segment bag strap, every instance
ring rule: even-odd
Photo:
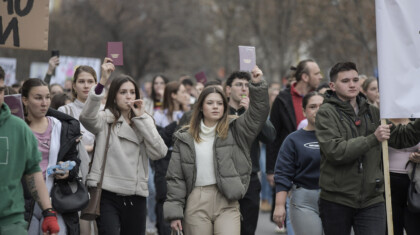
[[[97,187],[100,188],[102,187],[103,177],[104,179],[104,173],[107,157],[109,146],[109,142],[111,130],[111,123],[110,125],[109,123],[108,128],[109,126],[108,131],[106,143],[104,156],[101,169],[101,176],[100,180],[97,184]],[[93,158],[92,161],[93,163]]]

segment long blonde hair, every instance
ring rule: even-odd
[[[204,118],[202,110],[205,98],[212,93],[216,93],[221,95],[223,101],[224,111],[222,116],[218,122],[216,129],[216,133],[220,138],[225,139],[228,134],[229,125],[228,110],[228,104],[227,99],[222,90],[216,87],[212,86],[204,89],[201,93],[196,104],[194,106],[192,117],[189,124],[189,129],[188,131],[193,137],[196,142],[201,142],[200,134],[201,126],[200,128],[201,122]]]

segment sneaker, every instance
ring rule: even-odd
[[[283,234],[287,234],[287,231],[285,227],[284,226],[281,228],[279,228],[276,224],[274,231],[276,232],[274,233]]]
[[[260,206],[260,211],[265,212],[271,212],[271,210],[272,208],[270,203],[266,200],[262,200]]]

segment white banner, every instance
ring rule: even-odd
[[[98,80],[100,77],[100,72],[101,60],[97,58],[74,57],[68,56],[60,56],[60,66],[56,67],[55,76],[52,76],[50,83],[51,84],[57,83],[63,86],[66,80],[70,80],[73,78],[74,72],[77,67],[81,65],[85,65],[90,66],[96,71]],[[44,78],[48,68],[48,63],[32,62],[30,69],[30,77],[43,79]]]
[[[6,58],[0,57],[0,65],[3,69],[5,72],[5,84],[6,86],[10,86],[16,83],[16,65],[17,61],[16,58]]]
[[[420,8],[420,0],[376,0],[376,18],[379,80],[380,104],[381,118],[406,118],[411,117],[416,118],[420,118],[420,16],[419,12]]]

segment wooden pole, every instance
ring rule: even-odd
[[[382,143],[383,163],[384,179],[385,193],[386,209],[387,221],[388,235],[394,235],[393,225],[392,210],[391,196],[390,181],[389,161],[388,148],[388,141],[383,141]],[[386,121],[385,119],[381,119],[381,123],[382,125],[386,125]]]

